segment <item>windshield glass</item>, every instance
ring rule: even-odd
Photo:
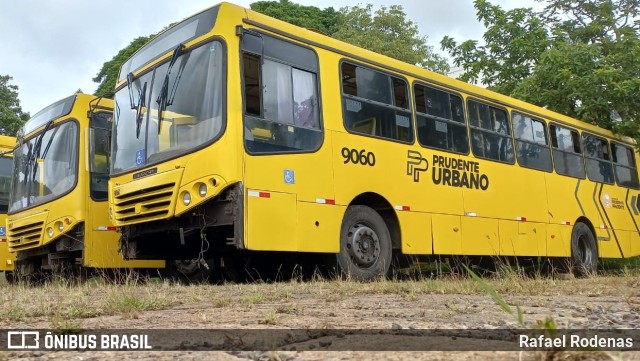
[[[219,5],[191,17],[183,21],[160,34],[146,44],[122,65],[119,76],[119,81],[124,80],[129,73],[143,66],[160,55],[165,53],[167,50],[175,47],[179,44],[184,44],[193,39],[211,30],[216,21]]]
[[[10,188],[11,182],[11,178],[12,158],[4,156],[5,157],[0,157],[0,213],[6,213],[8,209]]]
[[[178,57],[168,77],[166,96],[166,107],[161,116],[162,121],[158,123],[158,110],[161,91],[169,68],[168,61],[132,82],[132,92],[137,95],[147,82],[146,108],[142,109],[142,121],[140,125],[140,134],[136,135],[136,109],[132,110],[128,87],[121,88],[115,95],[117,111],[115,120],[112,149],[112,173],[117,173],[159,162],[184,153],[217,137],[223,129],[224,67],[224,52],[222,43],[215,41],[184,52]]]
[[[52,120],[68,115],[72,109],[76,96],[74,95],[54,103],[40,111],[29,119],[22,128],[21,134],[27,135],[41,126]]]
[[[76,122],[70,121],[50,127],[42,137],[40,147],[36,146],[41,133],[39,133],[17,146],[14,155],[12,178],[13,185],[11,189],[9,203],[9,212],[14,212],[50,201],[69,192],[76,185],[78,162],[78,127]]]

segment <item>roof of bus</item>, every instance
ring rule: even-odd
[[[356,57],[366,59],[370,63],[410,76],[418,78],[474,96],[513,108],[517,108],[534,116],[537,115],[546,119],[569,124],[587,131],[600,134],[628,142],[635,143],[631,138],[613,134],[608,130],[561,114],[508,96],[428,70],[340,41],[312,30],[302,28],[248,9],[245,9],[229,3],[222,3],[222,8],[238,8],[245,12],[247,19],[263,24],[287,34],[291,38],[317,46],[340,51]]]
[[[113,111],[114,105],[114,101],[108,98],[98,97],[90,94],[76,93],[71,96],[62,99],[49,105],[30,118],[25,124],[34,119],[46,111],[51,106],[68,98],[75,96],[72,108],[65,114],[54,117],[53,120],[57,120],[59,118],[65,118],[72,113],[81,107],[82,107],[88,111],[90,106],[95,106],[100,109],[109,111]],[[36,124],[30,127],[28,132],[23,136],[27,136],[41,130],[42,126],[43,128],[48,121],[52,120],[45,113],[44,118],[38,120]],[[25,129],[25,125],[22,125],[21,131]]]

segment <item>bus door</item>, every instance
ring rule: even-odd
[[[332,208],[317,201],[323,199],[334,200],[330,147],[322,146],[327,140],[323,131],[319,81],[319,66],[317,54],[311,49],[263,34],[245,31],[241,37],[244,113],[243,121],[244,155],[245,219],[245,247],[252,250],[307,251],[333,251],[327,239],[331,239]]]

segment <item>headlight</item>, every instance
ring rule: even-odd
[[[185,192],[183,195],[183,203],[185,206],[190,204],[191,200],[191,197],[189,192]]]
[[[199,195],[202,197],[206,196],[207,192],[207,188],[206,184],[202,183],[199,187]]]
[[[54,232],[53,228],[49,227],[47,229],[47,233],[50,238],[52,238],[54,236]]]
[[[58,222],[58,228],[60,232],[62,232],[64,228],[64,224],[62,222]]]

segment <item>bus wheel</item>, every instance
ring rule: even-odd
[[[392,252],[390,233],[382,217],[370,207],[357,205],[349,207],[346,212],[342,222],[340,240],[340,251],[337,256],[337,265],[342,274],[359,281],[370,281],[387,274],[391,262]]]
[[[571,254],[574,273],[578,276],[584,277],[594,273],[597,269],[598,255],[597,247],[594,235],[586,224],[579,222],[573,227],[571,242]]]

